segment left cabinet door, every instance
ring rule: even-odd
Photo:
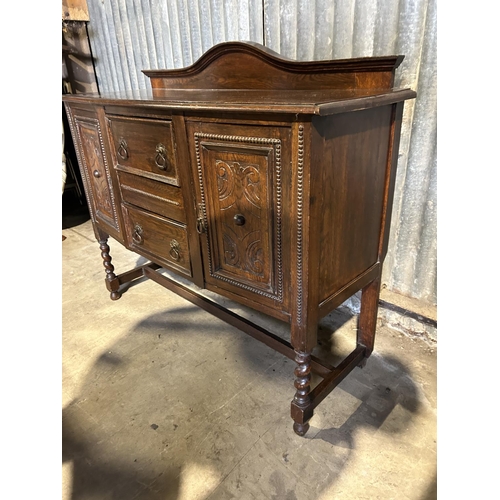
[[[91,217],[96,226],[123,242],[120,216],[118,208],[120,204],[116,197],[118,190],[114,190],[114,173],[107,159],[106,137],[104,137],[105,127],[100,125],[104,117],[103,110],[98,107],[75,107],[66,103],[66,108],[85,189]]]

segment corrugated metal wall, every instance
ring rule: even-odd
[[[384,281],[389,289],[436,304],[436,123],[437,71],[436,67],[437,25],[437,0],[87,0],[90,14],[89,33],[101,91],[132,90],[148,87],[149,83],[142,73],[141,69],[174,68],[190,65],[214,44],[231,40],[250,40],[262,43],[286,57],[299,60],[404,54],[406,59],[397,71],[396,85],[417,90],[418,98],[406,104],[403,124],[389,252],[384,269]]]

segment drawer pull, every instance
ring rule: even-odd
[[[156,151],[155,162],[156,166],[162,170],[167,170],[167,151],[165,147],[162,143],[159,143],[156,147]]]
[[[98,170],[94,170],[93,175],[95,178],[99,178],[101,175],[99,171]]]
[[[202,206],[201,204],[198,204],[198,215],[196,225],[197,233],[202,234],[206,231],[206,227],[203,215],[203,211]]]
[[[242,226],[244,225],[246,221],[245,217],[241,214],[236,214],[234,217],[235,224],[238,226]]]
[[[126,160],[127,160],[129,156],[127,147],[127,143],[123,137],[122,136],[119,140],[119,146],[117,152],[121,159]]]
[[[132,238],[133,242],[138,245],[142,245],[144,241],[142,234],[143,234],[143,228],[138,224],[137,223],[134,227],[134,232]]]
[[[170,249],[169,253],[172,258],[173,259],[177,261],[181,260],[180,259],[180,248],[179,244],[177,240],[173,239],[170,244]]]
[[[203,234],[205,231],[205,226],[203,218],[198,218],[197,220],[196,227],[197,231],[199,234]]]

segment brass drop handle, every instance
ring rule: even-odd
[[[175,261],[179,261],[180,259],[180,246],[177,240],[173,239],[170,243],[170,249],[169,254]]]
[[[198,215],[196,225],[197,233],[202,234],[206,232],[206,226],[205,221],[203,215],[203,211],[202,204],[198,204]]]
[[[137,223],[134,227],[134,232],[132,238],[133,242],[138,245],[142,245],[144,241],[143,234],[143,228],[138,224]]]
[[[205,225],[202,217],[197,219],[196,227],[197,231],[199,234],[203,234],[205,231]]]
[[[156,147],[156,151],[155,162],[156,166],[162,170],[167,170],[167,151],[165,147],[162,143],[159,143]]]
[[[93,175],[95,178],[99,178],[101,175],[99,171],[98,170],[94,170]]]
[[[117,150],[118,157],[119,155],[121,159],[126,160],[128,159],[129,155],[127,147],[127,143],[123,137],[122,136],[119,140],[119,146]]]
[[[235,224],[238,226],[242,226],[244,225],[246,221],[245,217],[241,214],[236,214],[233,219],[234,219]]]

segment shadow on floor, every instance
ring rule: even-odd
[[[433,479],[429,484],[428,488],[427,489],[424,493],[419,500],[436,500],[437,498],[437,475],[435,475]]]
[[[281,441],[297,446],[302,441],[291,432],[292,420],[283,429],[283,416],[289,412],[289,402],[293,396],[293,363],[251,338],[222,326],[220,321],[191,304],[148,317],[100,357],[88,374],[77,398],[63,410],[63,462],[73,462],[72,499],[167,500],[181,498],[208,498],[210,494],[203,496],[203,488],[213,491],[262,436],[272,428],[275,436],[266,442],[267,449],[283,464],[274,471],[266,491],[273,491],[276,481],[288,485],[291,473],[301,476],[281,454]],[[417,390],[406,367],[395,359],[373,355],[364,369],[356,369],[339,385],[344,391],[362,402],[341,426],[319,430],[311,428],[309,440],[330,443],[335,451],[328,458],[334,462],[335,474],[319,474],[325,482],[320,489],[328,487],[336,480],[351,458],[355,445],[356,431],[368,427],[379,429],[398,403],[408,410],[404,414],[408,420],[419,408]],[[322,322],[320,337],[327,359],[342,343],[336,336],[336,329],[351,320],[351,315],[336,311]],[[402,433],[409,421],[402,419],[384,427],[385,432]],[[271,391],[260,395],[249,384],[252,380]],[[186,490],[199,487],[198,493],[186,497]]]

